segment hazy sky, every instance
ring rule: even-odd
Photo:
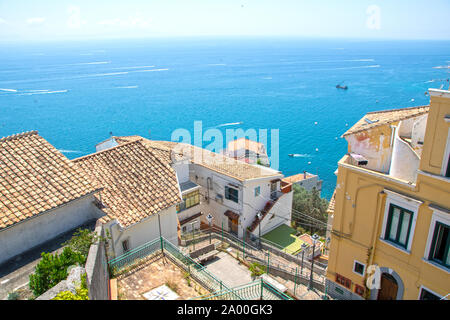
[[[380,38],[401,39],[450,39],[450,0],[391,0],[377,1],[355,0],[220,0],[80,0],[0,0],[0,40],[57,40],[62,39],[152,37],[171,36],[234,36],[238,35],[253,36],[290,36],[363,38],[376,39]]]

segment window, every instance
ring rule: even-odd
[[[339,274],[336,274],[336,282],[340,284],[349,289],[351,288],[351,280]]]
[[[450,226],[447,225],[440,222],[436,222],[435,228],[434,230],[429,259],[435,262],[448,268],[450,267],[450,258],[449,253],[450,239],[449,234]]]
[[[445,177],[450,177],[450,154],[449,154],[447,162],[447,168],[446,170]]]
[[[226,186],[225,187],[225,198],[232,201],[237,203],[239,202],[238,193],[239,191],[236,189]]]
[[[199,204],[200,202],[200,197],[199,190],[197,190],[182,196],[184,201],[177,206],[177,212],[180,212],[194,206]]]
[[[420,297],[419,295],[419,300],[440,300],[441,298],[441,297],[423,288],[421,288]]]
[[[402,247],[407,248],[413,217],[413,212],[400,207],[390,203],[389,213],[385,235],[385,239],[394,243]]]
[[[355,293],[361,296],[363,296],[365,291],[364,287],[363,287],[359,285],[355,284]]]
[[[125,252],[129,251],[129,241],[128,239],[123,241],[122,240],[122,244],[123,252]]]
[[[259,186],[255,188],[255,197],[259,196],[260,194],[260,186]]]
[[[355,260],[354,262],[353,271],[358,274],[362,276],[364,275],[365,269],[365,264],[363,264]]]
[[[442,162],[441,173],[441,175],[448,178],[449,176],[450,178],[450,130],[448,130],[447,142],[446,145]],[[450,121],[450,120],[445,119],[447,120],[445,121]]]

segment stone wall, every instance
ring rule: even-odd
[[[89,295],[89,300],[109,300],[109,277],[105,246],[104,242],[101,241],[92,245],[90,248],[85,267],[86,272],[87,276],[86,277]],[[100,236],[105,237],[105,233],[102,224],[97,224],[95,231],[99,237]]]

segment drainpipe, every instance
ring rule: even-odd
[[[377,232],[379,228],[380,224],[380,221],[383,215],[383,214],[380,213],[382,200],[386,195],[384,191],[382,191],[377,194],[377,204],[376,208],[379,215],[375,215],[374,224],[375,224],[375,228],[373,229],[372,240],[372,244],[370,254],[368,258],[367,264],[367,268],[373,264],[375,249],[376,251],[377,236]],[[364,283],[366,283],[367,279],[367,274],[366,272],[364,279]]]

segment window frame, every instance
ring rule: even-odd
[[[387,195],[385,203],[382,230],[379,238],[382,242],[400,250],[401,251],[410,254],[412,244],[414,237],[414,233],[420,205],[424,202],[405,195],[403,195],[385,188],[383,192]],[[412,223],[409,231],[409,235],[406,247],[398,245],[391,241],[385,239],[390,206],[390,204],[393,204],[407,210],[413,212]]]
[[[394,243],[396,245],[407,249],[411,232],[412,222],[414,218],[414,212],[393,203],[390,203],[389,208],[388,214],[388,218],[386,228],[384,235],[384,240]],[[390,235],[391,231],[393,215],[395,209],[399,209],[400,213],[395,239],[391,239]],[[407,228],[407,232],[406,239],[404,244],[400,242],[400,238],[402,231],[403,224],[403,220],[405,213],[409,213],[410,217],[409,222]]]
[[[254,196],[257,197],[261,194],[261,188],[262,187],[258,186],[254,188]]]
[[[358,275],[360,276],[364,276],[365,274],[366,268],[366,264],[359,262],[361,261],[355,260],[354,259],[353,268],[353,272]],[[355,267],[357,263],[363,266],[363,270],[362,274],[356,271],[355,272]]]
[[[435,234],[436,226],[438,223],[450,226],[450,218],[449,211],[445,209],[432,205],[429,205],[429,207],[433,212],[431,219],[427,240],[427,243],[425,249],[423,260],[440,269],[444,271],[448,274],[450,274],[450,268],[434,260],[430,259],[430,257],[433,247],[433,243]]]
[[[177,205],[177,213],[179,213],[183,211],[198,205],[200,204],[200,194],[199,189],[197,189],[182,196],[182,201],[181,203]],[[188,203],[188,199],[189,201],[189,206]]]
[[[225,186],[225,199],[235,202],[235,203],[239,203],[239,189],[234,188],[230,186]],[[234,190],[236,193],[236,197],[234,200],[230,195],[230,190]]]
[[[424,301],[426,301],[421,299],[422,293],[424,291],[426,291],[433,295],[434,295],[439,298],[439,300],[443,298],[443,296],[433,291],[422,285],[421,286],[419,290],[418,300]]]
[[[434,256],[434,252],[436,248],[436,244],[437,238],[438,232],[437,234],[438,227],[442,226],[450,230],[450,225],[448,225],[439,221],[437,221],[434,228],[433,237],[431,244],[431,247],[429,253],[429,260],[439,264],[447,268],[450,268],[450,264],[447,265],[445,262],[446,259],[442,261],[439,260],[433,257]],[[446,252],[445,256],[447,256],[448,258],[450,246],[450,236],[448,236],[444,249]]]
[[[126,252],[130,251],[130,242],[128,237],[126,240],[125,238],[122,242],[122,249],[123,253],[128,253]],[[123,245],[126,244],[125,246]],[[127,247],[126,249],[124,248]]]
[[[442,162],[441,172],[441,176],[442,176],[445,178],[450,179],[450,134],[450,128],[448,131],[447,141],[446,145]]]

